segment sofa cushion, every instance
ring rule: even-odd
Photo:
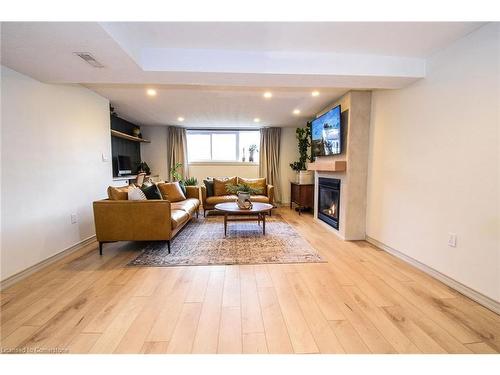
[[[229,194],[229,193],[226,188],[226,184],[236,185],[237,179],[237,177],[232,177],[230,178],[215,178],[213,179],[214,183],[214,196],[223,196]]]
[[[150,186],[143,184],[141,188],[141,189],[144,193],[147,199],[152,199],[161,200],[162,198],[161,194],[157,186],[153,184],[149,185]]]
[[[206,202],[208,205],[213,206],[216,204],[220,203],[229,202],[236,202],[237,200],[237,196],[235,195],[223,195],[219,196],[207,197]]]
[[[203,182],[206,188],[206,193],[207,197],[213,196],[214,194],[214,181],[211,179],[204,179]]]
[[[130,184],[128,190],[128,200],[135,201],[141,200],[145,200],[147,199],[144,193],[140,188],[133,184]]]
[[[115,187],[109,186],[107,190],[109,200],[128,200],[128,186],[120,187]]]
[[[171,221],[172,229],[174,229],[180,226],[189,220],[190,218],[189,214],[186,211],[182,210],[171,210]]]
[[[164,200],[168,200],[171,202],[178,202],[186,199],[186,197],[181,188],[179,182],[174,182],[172,183],[161,183],[157,185]]]
[[[246,184],[253,188],[258,189],[260,189],[260,192],[258,194],[262,195],[266,195],[267,194],[266,189],[267,184],[266,183],[266,178],[255,178],[249,179],[251,178],[246,178],[238,177],[238,184]]]
[[[268,197],[264,195],[254,195],[249,199],[253,202],[268,203],[269,203],[269,197]]]
[[[188,213],[192,216],[198,210],[200,203],[198,199],[190,198],[187,199],[179,202],[171,203],[171,209],[174,210],[182,210]]]

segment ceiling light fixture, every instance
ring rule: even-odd
[[[265,92],[263,95],[264,98],[268,99],[272,97],[274,95],[270,92]]]
[[[152,97],[157,95],[157,91],[154,89],[147,89],[147,91],[146,91],[148,96],[152,96]]]
[[[176,119],[180,122],[183,122],[184,121],[184,117],[179,117]]]
[[[311,95],[314,97],[316,97],[320,95],[319,91],[318,91],[314,90],[316,91],[312,91]]]
[[[293,112],[294,115],[298,115],[302,112],[298,109],[294,109]]]
[[[260,118],[254,118],[254,122],[259,123],[260,122]]]

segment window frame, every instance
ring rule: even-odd
[[[188,158],[188,164],[191,165],[214,164],[237,165],[253,165],[251,166],[259,165],[259,161],[249,162],[245,161],[245,162],[240,161],[241,157],[240,152],[240,132],[256,132],[260,133],[260,129],[250,128],[252,129],[201,129],[199,128],[191,129],[187,128],[186,131],[186,139],[189,134],[204,134],[202,135],[210,134],[210,160],[189,160],[189,150],[187,150]],[[236,138],[235,145],[235,150],[236,160],[213,160],[213,134],[234,134]]]

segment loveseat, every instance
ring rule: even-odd
[[[240,177],[214,177],[205,179],[203,184],[200,186],[204,216],[206,216],[207,212],[214,209],[216,204],[220,203],[237,201],[237,196],[228,192],[226,189],[227,184],[237,185],[238,184],[246,184],[250,186],[261,190],[259,193],[251,196],[250,200],[254,202],[269,203],[274,205],[274,186],[268,185],[265,178],[254,178],[252,179]],[[213,185],[212,191],[209,191],[211,184]]]
[[[181,196],[169,196],[168,191],[172,185],[159,183],[158,186],[162,199],[132,200],[127,199],[127,187],[121,189],[108,187],[108,199],[94,201],[93,206],[97,241],[99,242],[99,251],[102,256],[103,243],[119,241],[167,241],[168,250],[170,253],[170,241],[194,216],[198,216],[200,203],[199,198],[199,186],[186,186],[186,193]]]

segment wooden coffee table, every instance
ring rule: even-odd
[[[227,202],[225,203],[220,203],[215,205],[216,210],[224,213],[224,237],[227,233],[227,223],[230,221],[252,221],[257,219],[259,226],[262,220],[262,227],[264,236],[265,234],[265,216],[270,213],[273,206],[267,203],[252,202],[252,209],[242,209],[238,207],[237,203],[233,202]],[[235,218],[228,219],[228,215],[241,216],[255,216],[257,217]]]

